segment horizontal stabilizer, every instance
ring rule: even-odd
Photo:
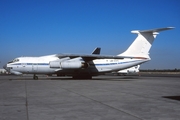
[[[132,33],[147,33],[160,32],[161,31],[173,29],[175,27],[167,27],[165,28],[160,28],[147,30],[134,30],[130,32]]]

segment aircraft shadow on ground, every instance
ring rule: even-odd
[[[168,99],[180,101],[180,96],[162,96],[163,98],[167,98]]]
[[[74,79],[71,77],[54,77],[51,76],[47,77],[38,77],[40,78],[36,81],[41,80],[76,80],[74,81],[81,80],[90,80],[94,81],[92,80],[107,81],[133,81],[141,79],[141,77],[137,76],[100,76],[94,77],[91,79]],[[15,77],[11,76],[11,77],[7,79],[9,80],[35,80],[31,77],[33,76],[29,77],[31,76],[20,76],[22,77],[18,76],[20,77],[13,76]]]
[[[99,77],[101,78],[97,77],[98,78],[95,77],[91,79],[80,79],[66,78],[59,78],[61,77],[57,78],[50,78],[50,80],[93,80],[91,81],[95,80],[108,81],[132,81],[140,78],[138,77],[133,77],[135,76],[131,77],[115,77],[117,78],[113,77],[107,77],[109,78],[105,77]]]

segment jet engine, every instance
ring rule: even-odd
[[[80,61],[65,61],[61,62],[57,61],[52,61],[49,63],[50,67],[50,68],[54,68],[69,69],[74,69],[87,68],[89,65],[87,63]]]
[[[62,69],[73,69],[86,68],[88,67],[88,64],[84,62],[80,61],[65,61],[60,63]]]
[[[58,61],[51,61],[49,62],[50,68],[60,68],[60,62]]]

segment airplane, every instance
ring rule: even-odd
[[[3,67],[9,72],[13,74],[19,75],[26,74],[33,74],[33,79],[38,79],[38,74],[55,74],[60,75],[62,74],[68,76],[72,76],[73,79],[92,79],[92,76],[95,76],[100,75],[106,73],[110,73],[114,71],[117,71],[129,68],[146,62],[150,60],[149,51],[151,47],[154,40],[158,34],[158,32],[162,32],[161,31],[173,29],[175,27],[168,27],[164,28],[160,28],[147,30],[135,30],[130,32],[138,35],[136,38],[126,51],[120,54],[116,55],[110,55],[88,54],[58,54],[36,57],[19,57],[9,62],[5,65]]]
[[[122,75],[135,74],[139,73],[139,71],[140,65],[135,65],[137,66],[134,66],[130,68],[124,69],[116,72],[112,72],[113,74],[118,75]]]

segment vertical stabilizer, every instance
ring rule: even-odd
[[[158,32],[166,30],[172,29],[175,27],[169,27],[165,28],[161,28],[149,30],[145,30],[139,31],[140,30],[131,31],[131,33],[135,33],[139,35],[137,37],[134,41],[126,51],[121,54],[118,55],[121,56],[127,56],[140,57],[144,57],[149,58],[149,51],[151,47],[154,40],[159,33]]]
[[[98,46],[97,49],[96,47],[92,53],[93,54],[99,55],[101,50],[100,46],[99,48]]]

